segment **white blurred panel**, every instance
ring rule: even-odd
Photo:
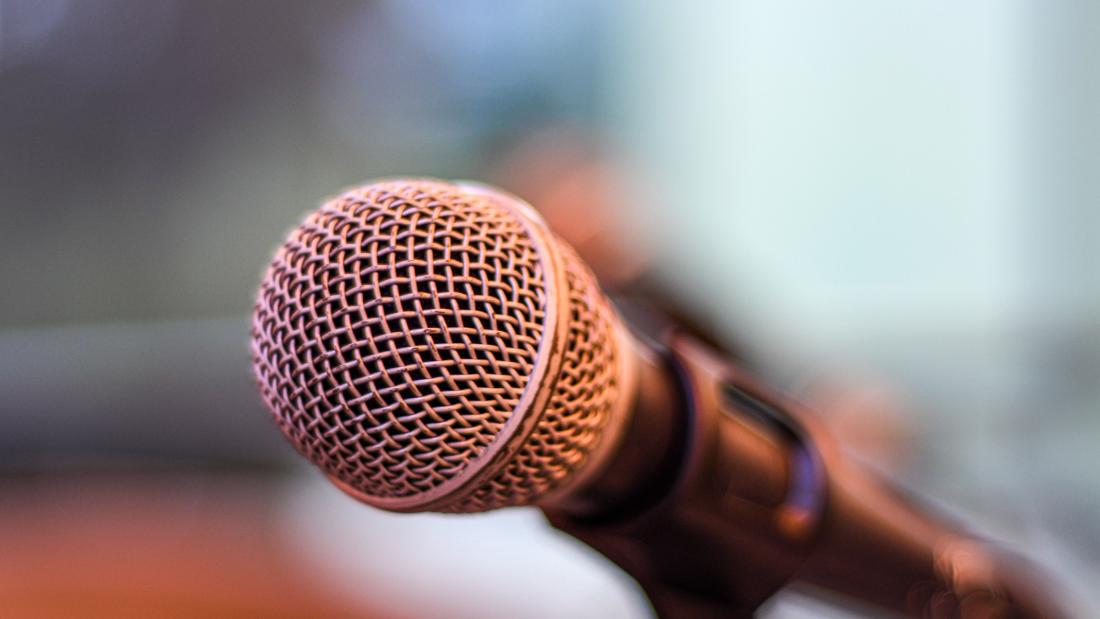
[[[647,3],[648,10],[627,19],[617,46],[620,72],[614,88],[616,105],[625,109],[620,126],[624,142],[667,209],[658,223],[668,269],[703,290],[711,305],[738,307],[816,337],[871,327],[885,329],[946,321],[982,329],[1001,324],[1018,283],[1013,253],[1019,212],[1020,95],[1022,90],[1020,11],[1013,1],[899,3],[850,0],[841,2],[709,2]]]
[[[488,619],[638,619],[653,615],[638,586],[608,561],[579,542],[551,528],[535,509],[508,509],[479,515],[395,514],[360,505],[315,474],[306,482],[292,487],[284,514],[288,531],[302,548],[302,556],[325,581],[346,593],[360,596],[370,608],[407,618]]]

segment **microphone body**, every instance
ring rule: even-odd
[[[662,617],[677,619],[747,616],[784,585],[795,581],[888,611],[926,617],[1061,617],[1036,584],[1043,582],[960,530],[915,507],[873,476],[850,463],[803,407],[772,392],[700,341],[673,327],[661,329],[652,343],[631,335],[579,257],[547,228],[533,208],[514,196],[477,184],[397,179],[345,192],[308,216],[279,249],[263,280],[253,314],[253,365],[262,396],[289,442],[343,490],[370,505],[394,511],[476,512],[517,505],[538,505],[554,526],[579,538],[609,557],[639,581]]]
[[[699,619],[750,615],[785,584],[807,587],[810,592],[866,604],[869,613],[927,617],[1062,617],[1061,611],[1042,589],[1044,579],[1023,560],[1009,557],[921,508],[870,473],[849,462],[811,412],[773,392],[700,341],[671,327],[658,347],[635,342],[639,375],[631,418],[615,458],[590,483],[541,507],[551,524],[598,549],[639,581],[661,617]]]

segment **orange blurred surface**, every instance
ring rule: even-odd
[[[382,616],[344,600],[310,573],[308,565],[296,560],[294,547],[281,534],[273,505],[278,493],[273,483],[176,475],[109,477],[83,475],[46,481],[21,480],[6,483],[0,499],[0,616],[32,619],[113,618],[299,618],[312,617],[369,619]]]

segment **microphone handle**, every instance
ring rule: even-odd
[[[552,525],[582,540],[621,566],[639,582],[662,619],[699,619],[747,617],[782,587],[792,582],[817,593],[867,605],[877,617],[885,612],[918,617],[1058,618],[1065,616],[1044,593],[1044,578],[1023,562],[1013,559],[916,506],[880,480],[848,461],[816,419],[799,405],[778,396],[693,337],[675,333],[668,336],[666,354],[641,353],[634,407],[616,455],[588,485],[541,507]]]

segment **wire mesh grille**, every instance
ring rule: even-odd
[[[600,439],[620,390],[619,377],[616,373],[618,352],[614,342],[613,311],[598,287],[592,274],[569,246],[559,242],[559,249],[563,254],[567,285],[569,321],[565,355],[558,379],[542,417],[519,451],[499,473],[449,510],[457,512],[483,511],[509,505],[529,504],[544,494],[557,488],[581,468]]]
[[[412,498],[468,471],[470,462],[490,446],[515,410],[532,374],[544,337],[554,336],[545,322],[548,302],[544,267],[534,241],[513,210],[494,202],[495,196],[436,181],[390,181],[353,190],[323,205],[290,234],[265,275],[254,310],[252,340],[254,370],[264,399],[285,435],[301,453],[342,483],[369,497]],[[445,508],[451,511],[475,511],[531,502],[575,473],[597,442],[617,391],[610,309],[589,272],[563,243],[566,270],[568,335],[560,375],[534,429],[518,450],[489,481]]]
[[[347,192],[310,215],[279,249],[263,281],[255,307],[253,325],[254,368],[264,399],[282,430],[303,455],[351,487],[374,497],[404,497],[426,491],[455,476],[494,439],[521,397],[542,339],[545,298],[541,263],[520,223],[507,211],[441,182],[390,182]]]

